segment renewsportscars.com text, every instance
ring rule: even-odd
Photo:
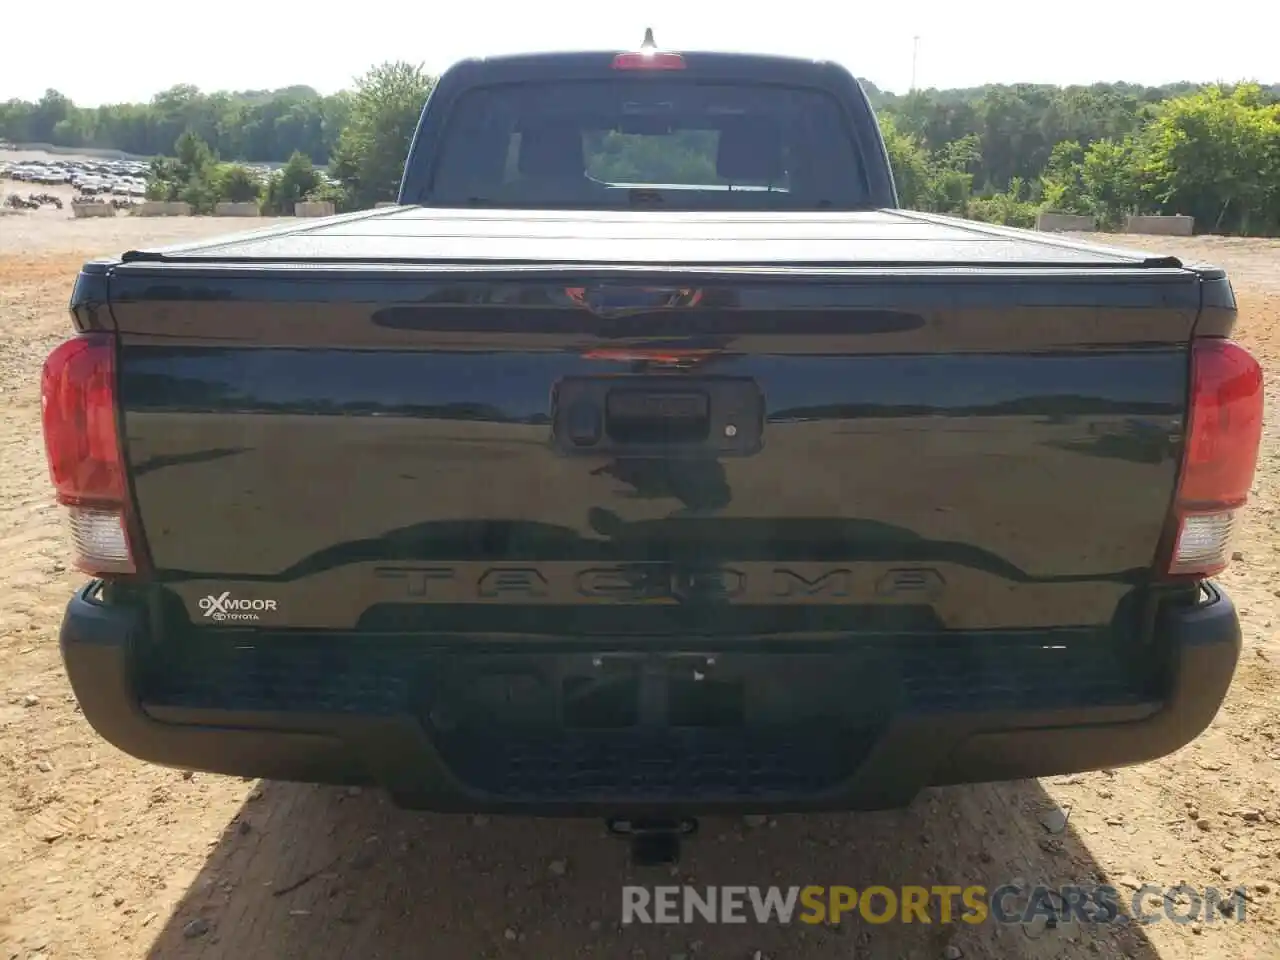
[[[848,886],[730,886],[697,888],[692,886],[622,887],[622,924],[738,923],[837,924],[846,919],[870,923],[979,924],[991,921],[1003,924],[1028,924],[1040,918],[1056,922],[1115,923],[1244,922],[1246,897],[1243,888],[1225,891],[1210,887],[1196,888],[1185,884],[1169,887],[1147,884],[1123,894],[1111,885],[1034,886],[1007,884],[991,889],[981,885],[871,886],[861,889]]]

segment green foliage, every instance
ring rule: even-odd
[[[991,87],[975,91],[931,91],[898,98],[879,93],[880,119],[903,206],[958,215],[1016,226],[1032,226],[1039,209],[1096,216],[1103,226],[1116,227],[1128,213],[1194,215],[1200,231],[1280,234],[1280,106],[1276,90],[1245,84],[1230,89],[1217,86],[1149,90],[1123,85],[1099,85],[1091,88]]]
[[[976,136],[967,135],[945,144],[936,152],[929,150],[919,137],[901,130],[895,117],[883,114],[879,118],[901,205],[909,209],[948,214],[963,214],[972,193],[973,177],[972,169],[980,162]]]
[[[328,201],[334,203],[336,212],[343,212],[352,209],[347,191],[341,184],[325,180],[313,189],[307,192],[304,199],[310,201]]]
[[[421,66],[402,62],[387,62],[373,68],[356,82],[346,126],[339,135],[331,164],[331,176],[341,184],[347,202],[357,208],[368,207],[379,201],[393,201],[398,193],[406,155],[421,112],[434,83]]]
[[[901,130],[914,136],[930,151],[936,151],[968,134],[977,137],[981,163],[973,169],[975,188],[980,192],[1005,189],[1015,175],[1030,183],[1036,181],[1045,170],[1058,143],[1073,142],[1083,146],[1101,139],[1121,140],[1143,128],[1165,100],[1195,92],[1198,88],[1184,83],[1156,88],[1121,83],[1063,87],[1030,84],[992,85],[969,89],[917,91],[902,97],[876,91],[868,93],[878,112],[893,114]]]
[[[263,193],[263,183],[259,176],[252,170],[240,164],[222,164],[217,167],[212,178],[215,194],[222,200],[239,203],[260,201]]]
[[[217,158],[206,143],[188,130],[180,135],[174,145],[175,158],[163,158],[152,161],[146,196],[151,199],[189,202],[196,213],[210,213],[219,198],[214,182],[218,171]]]
[[[200,177],[207,177],[217,160],[216,156],[205,141],[189,130],[179,136],[174,146],[178,171],[183,180],[188,180]]]
[[[294,204],[305,199],[322,184],[321,175],[314,168],[309,158],[300,152],[295,152],[283,168],[271,175],[266,185],[266,197],[263,208],[266,214],[293,216]]]
[[[203,214],[212,213],[218,202],[256,202],[261,199],[263,183],[254,171],[241,164],[221,163],[203,140],[188,131],[180,136],[174,146],[175,158],[158,158],[152,162],[148,180],[147,195],[150,199],[169,201],[183,201],[191,204],[193,212]]]
[[[584,151],[587,157],[587,175],[606,181],[624,183],[711,184],[722,182],[715,168],[715,136],[711,131],[684,130],[662,136],[628,134],[617,131],[595,132],[585,137]]]
[[[219,92],[205,94],[191,85],[179,85],[157,94],[148,104],[110,104],[94,108],[77,107],[57,91],[50,90],[36,103],[14,100],[0,103],[0,138],[18,142],[50,143],[59,146],[113,149],[144,156],[166,153],[184,131],[195,134],[221,156],[256,162],[283,162],[295,151],[301,151],[317,163],[327,162],[349,111],[349,95],[344,92],[325,98],[306,86],[273,91]]]
[[[1091,212],[1097,216],[1104,227],[1118,225],[1125,213],[1142,212],[1160,213],[1169,212],[1149,203],[1145,198],[1150,192],[1150,187],[1144,184],[1142,160],[1143,148],[1142,143],[1131,136],[1119,141],[1103,140],[1092,143],[1084,154],[1080,174],[1086,199]]]
[[[1229,92],[1214,86],[1199,93],[1169,101],[1142,135],[1143,151],[1137,159],[1147,196],[1163,209],[1193,216],[1205,231],[1238,233],[1273,232],[1280,226],[1280,105],[1268,102],[1257,85],[1242,85]]]
[[[1084,148],[1076,141],[1064,141],[1054,146],[1041,181],[1044,209],[1053,212],[1080,215],[1088,215],[1094,212],[1092,200],[1084,181]]]
[[[177,199],[189,203],[194,214],[207,214],[212,213],[219,199],[214,185],[211,180],[205,177],[196,177],[185,183],[177,193]]]
[[[181,178],[177,162],[168,158],[156,158],[151,163],[147,181],[146,193],[147,199],[162,201],[176,200],[178,193],[186,182]]]
[[[901,131],[893,115],[881,112],[878,117],[880,127],[893,173],[900,203],[907,208],[921,210],[928,209],[926,198],[930,192],[932,156],[916,136]]]
[[[1024,198],[1024,194],[1029,194],[1029,187],[1019,178],[1015,177],[1011,182],[1008,190],[984,197],[974,198],[969,201],[966,208],[966,215],[972,219],[1013,227],[1026,228],[1034,227],[1040,205],[1028,198]]]

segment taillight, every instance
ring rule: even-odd
[[[90,574],[132,574],[137,569],[127,530],[127,490],[122,449],[116,422],[116,379],[114,343],[108,334],[85,334],[56,346],[44,364],[41,387],[42,421],[47,458],[57,501],[69,512],[75,565]]]
[[[1254,474],[1260,443],[1263,412],[1263,379],[1260,364],[1241,346],[1226,339],[1195,340],[1192,347],[1191,386],[1184,454],[1174,507],[1176,537],[1168,572],[1173,575],[1209,576],[1221,572],[1228,564],[1231,537],[1239,509],[1246,503]]]

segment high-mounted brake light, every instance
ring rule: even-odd
[[[612,64],[614,69],[625,70],[685,70],[686,62],[681,54],[657,50],[653,35],[652,29],[647,27],[640,51],[619,53],[615,57]]]
[[[137,569],[127,530],[127,490],[122,449],[116,422],[116,379],[114,343],[109,335],[87,334],[69,339],[55,348],[44,363],[41,386],[42,421],[46,453],[57,502],[69,511],[75,566],[90,574],[133,574]]]
[[[1191,386],[1183,461],[1174,506],[1176,537],[1168,573],[1180,576],[1211,576],[1224,570],[1229,562],[1231,536],[1239,509],[1246,503],[1254,475],[1260,443],[1263,412],[1263,379],[1260,365],[1248,351],[1230,340],[1204,339],[1192,343]]]
[[[692,364],[704,361],[718,355],[721,351],[693,349],[685,350],[667,349],[624,348],[589,350],[582,354],[583,359],[628,362],[650,362],[662,364]]]
[[[613,61],[613,68],[620,70],[680,70],[685,69],[686,65],[684,58],[680,54],[668,52],[632,52],[617,54]]]

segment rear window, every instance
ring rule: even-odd
[[[665,209],[790,210],[859,209],[869,202],[864,174],[848,122],[836,99],[819,90],[793,87],[614,78],[599,80],[531,83],[476,88],[460,96],[448,120],[426,203],[433,206],[483,206],[529,208],[626,209],[649,206]]]

